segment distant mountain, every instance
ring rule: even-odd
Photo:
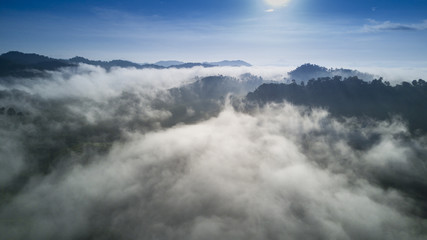
[[[212,65],[205,63],[184,63],[179,65],[174,65],[167,67],[170,68],[179,68],[177,69],[184,68],[190,68],[198,66],[205,67],[214,67],[214,65]]]
[[[146,68],[151,68],[160,69],[164,68],[164,67],[152,64],[140,64],[124,60],[101,61],[97,60],[91,60],[81,57],[76,56],[76,57],[67,60],[73,63],[82,63],[90,65],[99,66],[108,69],[115,67],[129,68],[131,67],[139,69]]]
[[[23,53],[16,51],[11,51],[0,55],[1,60],[2,59],[7,60],[12,62],[16,64],[27,65],[33,65],[41,63],[46,62],[54,61],[56,59],[54,59],[44,56],[32,53]]]
[[[289,77],[288,81],[294,80],[298,83],[304,81],[306,82],[311,79],[316,79],[320,77],[328,77],[341,76],[345,78],[350,77],[357,76],[357,77],[366,81],[371,81],[376,77],[372,75],[365,73],[360,72],[356,70],[346,69],[340,68],[342,69],[330,69],[313,64],[307,63],[300,66],[294,70],[288,73]]]
[[[31,54],[14,51],[10,51],[10,52],[0,55],[0,76],[10,76],[29,77],[42,74],[36,71],[55,70],[59,68],[64,67],[76,66],[76,64],[71,63],[65,60],[55,59],[40,55],[32,53]]]
[[[160,61],[153,64],[141,64],[123,60],[116,60],[108,61],[92,60],[78,56],[68,59],[56,59],[45,56],[32,53],[24,53],[16,51],[12,51],[0,55],[0,76],[6,76],[29,77],[43,75],[45,70],[56,70],[62,67],[74,67],[79,65],[77,64],[85,64],[102,67],[108,70],[114,67],[143,69],[148,68],[158,69],[171,68],[190,68],[198,66],[204,67],[227,66],[251,66],[249,63],[239,60],[214,62],[210,63],[206,62],[202,63],[184,62],[172,60],[168,61]]]
[[[167,60],[169,61],[159,61],[153,64],[156,65],[164,67],[169,67],[175,65],[179,65],[184,64],[184,62],[172,60]]]
[[[227,60],[216,62],[205,62],[201,63],[187,62],[188,63],[177,61],[172,60],[170,61],[160,61],[153,64],[166,67],[177,68],[189,68],[197,66],[209,67],[222,66],[231,66],[235,67],[244,66],[252,66],[252,65],[244,61],[240,60],[233,60],[231,61]]]
[[[188,98],[188,100],[193,100],[198,98],[209,99],[218,99],[224,97],[228,94],[240,95],[244,94],[245,95],[249,92],[254,90],[263,83],[263,79],[259,77],[249,74],[244,74],[240,76],[240,80],[232,77],[224,76],[213,76],[205,77],[193,83],[177,88],[171,89],[170,91],[173,96],[177,96],[177,94],[182,98]]]
[[[231,60],[233,61],[227,60],[223,60],[225,61],[215,62],[207,62],[207,64],[217,66],[231,66],[235,67],[246,66],[252,66],[252,65],[244,61],[240,60]]]

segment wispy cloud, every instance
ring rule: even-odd
[[[269,9],[265,10],[265,12],[274,12],[276,10],[272,9]]]
[[[412,31],[427,30],[427,20],[422,21],[424,22],[418,23],[407,24],[403,23],[397,23],[389,21],[380,22],[373,20],[369,20],[370,23],[363,26],[362,31],[367,32],[389,31]]]

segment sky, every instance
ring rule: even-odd
[[[187,0],[138,1],[84,0],[66,1],[0,0],[0,53],[15,50],[25,52],[32,52],[59,58],[70,58],[77,55],[100,60],[125,59],[141,63],[154,62],[161,60],[176,60],[197,62],[241,59],[256,65],[296,65],[308,62],[329,66],[384,67],[426,67],[427,60],[427,0],[360,0],[356,1],[326,0]]]

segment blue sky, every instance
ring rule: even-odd
[[[150,62],[173,59],[187,61],[215,61],[225,59],[242,59],[254,64],[265,65],[296,65],[309,62],[332,66],[400,66],[408,67],[427,66],[427,0],[360,0],[356,1],[336,0],[206,0],[116,1],[105,0],[67,1],[52,1],[0,0],[0,52],[15,50],[26,52],[34,52],[54,57],[67,58],[79,55],[94,59],[110,60],[119,58],[140,62]]]

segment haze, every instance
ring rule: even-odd
[[[427,2],[423,0],[394,1],[370,0],[354,1],[322,0],[251,0],[113,1],[109,0],[67,1],[2,0],[0,4],[0,239],[117,240],[127,239],[198,240],[361,239],[372,240],[401,239],[416,240],[427,239]]]
[[[293,0],[289,1],[277,0],[216,0],[200,1],[194,0],[172,1],[168,0],[156,1],[59,1],[6,0],[0,5],[0,52],[15,50],[26,52],[34,52],[58,58],[70,58],[77,55],[102,60],[125,59],[140,63],[171,59],[189,62],[216,61],[226,59],[241,59],[256,65],[275,65],[296,66],[309,62],[334,67],[356,67],[365,66],[388,67],[422,67],[426,65],[427,48],[424,42],[427,38],[426,23],[427,9],[425,1],[412,0],[406,1],[387,1]]]

